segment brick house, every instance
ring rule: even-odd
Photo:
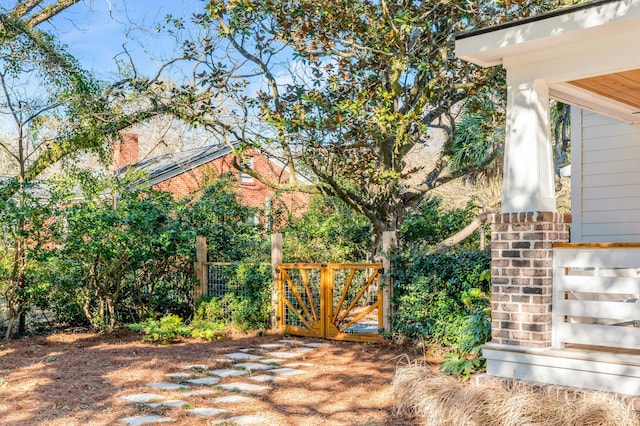
[[[300,214],[308,205],[310,194],[296,191],[279,192],[247,174],[239,172],[233,165],[232,149],[227,145],[214,145],[197,148],[175,153],[168,153],[139,161],[138,135],[129,133],[122,135],[121,140],[114,143],[112,167],[117,170],[132,170],[145,172],[148,176],[147,183],[155,189],[170,192],[177,198],[186,196],[197,191],[213,177],[226,173],[231,173],[238,179],[237,194],[240,201],[243,205],[264,210],[275,209],[277,205],[294,215]],[[289,179],[289,174],[284,166],[255,150],[251,150],[246,153],[245,164],[273,183],[286,184]],[[297,176],[304,183],[311,183],[306,177]]]

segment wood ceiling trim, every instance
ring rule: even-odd
[[[572,81],[567,82],[574,86],[628,105],[636,109],[640,112],[640,70],[632,70],[623,72]]]

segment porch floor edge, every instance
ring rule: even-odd
[[[581,395],[590,392],[602,392],[594,390],[538,382],[525,380],[514,380],[510,378],[491,376],[487,374],[478,374],[473,377],[472,385],[479,386],[489,382],[498,383],[502,386],[508,389],[512,389],[515,385],[534,392],[543,392],[555,395],[557,398],[569,401],[574,400]],[[635,411],[640,414],[640,396],[620,394],[621,393],[604,392],[610,396],[621,401]]]
[[[487,359],[487,375],[512,380],[521,380],[581,389],[609,392],[623,395],[640,396],[640,356],[636,355],[574,349],[540,349],[488,343],[482,347],[483,356]]]

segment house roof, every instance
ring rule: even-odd
[[[505,29],[526,24],[534,23],[543,20],[557,16],[564,15],[584,9],[592,8],[602,4],[615,2],[619,0],[595,0],[560,8],[555,10],[521,19],[506,22],[501,24],[469,31],[455,33],[454,38],[458,40]]]
[[[212,145],[198,148],[175,153],[170,153],[146,159],[135,164],[121,169],[120,172],[129,171],[138,171],[145,172],[148,176],[147,183],[154,185],[191,170],[209,162],[224,156],[232,152],[232,148],[227,145]]]
[[[458,57],[484,67],[502,64],[505,57],[525,55],[539,50],[577,41],[585,37],[595,37],[605,35],[610,31],[609,24],[618,23],[617,31],[637,27],[640,16],[640,0],[597,0],[520,20],[456,35],[456,53]]]
[[[232,147],[220,144],[207,146],[174,153],[170,153],[146,159],[135,164],[121,169],[120,172],[131,171],[140,171],[146,173],[149,177],[144,181],[150,185],[154,185],[194,169],[209,162],[217,159],[232,153]],[[282,162],[269,156],[265,155],[266,158],[277,167],[284,170],[285,166]],[[300,181],[308,185],[312,183],[311,179],[299,173],[297,175]]]
[[[507,70],[508,84],[515,89],[518,84],[528,81],[545,81],[551,98],[630,123],[640,123],[640,44],[640,0],[598,0],[526,19],[457,35],[456,40],[456,55],[465,60],[484,67],[503,65]]]

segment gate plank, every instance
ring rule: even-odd
[[[374,270],[369,278],[365,284],[362,288],[358,293],[344,313],[340,318],[339,321],[340,322],[344,319],[353,308],[358,301],[362,296],[372,282],[377,276],[378,274],[378,270]]]
[[[305,269],[299,269],[300,273],[310,302],[310,306],[313,314],[313,319],[314,321],[318,321],[318,314],[315,308],[315,302],[310,288],[309,285],[308,277]]]
[[[308,310],[297,289],[285,269],[283,269],[284,274],[289,286],[300,305],[307,317],[307,318],[311,319],[312,317]],[[285,300],[287,300],[286,297]]]
[[[356,270],[355,268],[351,268],[351,271],[348,278],[344,288],[342,294],[341,298],[331,319],[331,323],[335,323],[337,317],[340,311],[345,300],[349,289],[353,280]],[[332,268],[331,273],[333,273],[333,269]]]

